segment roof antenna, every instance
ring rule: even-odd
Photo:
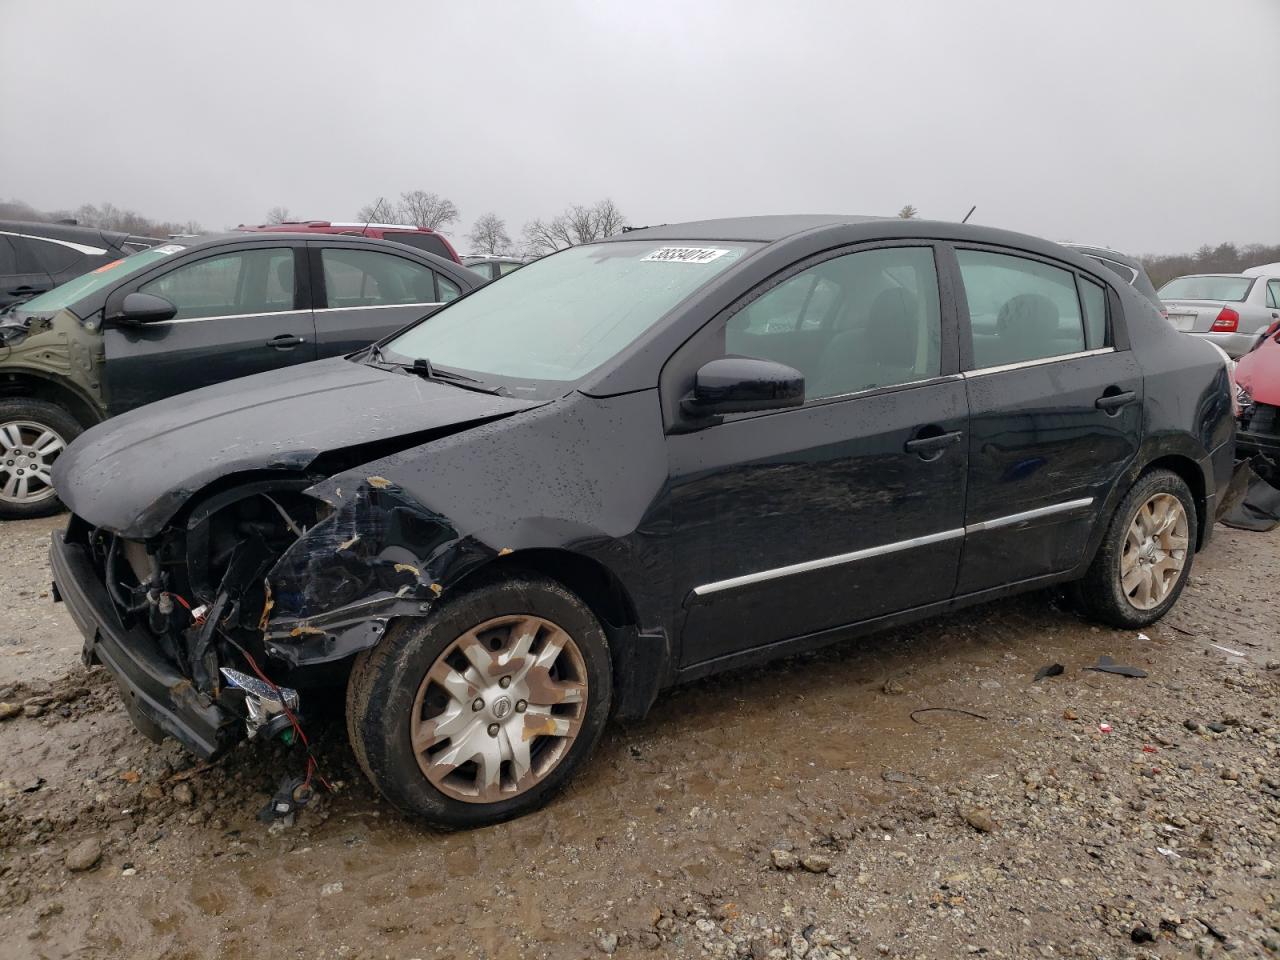
[[[973,205],[965,216],[961,222],[962,224],[967,223],[969,218],[976,209],[976,205]]]

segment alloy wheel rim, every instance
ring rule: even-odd
[[[1189,543],[1189,528],[1187,514],[1180,500],[1171,494],[1159,493],[1150,498],[1140,506],[1129,527],[1120,560],[1120,575],[1121,587],[1131,605],[1140,610],[1152,610],[1165,600],[1177,582],[1185,565]]]
[[[463,633],[436,659],[420,684],[411,712],[410,737],[415,757],[426,780],[449,797],[469,803],[491,803],[523,794],[548,776],[568,753],[580,730],[586,712],[588,693],[586,666],[580,650],[568,633],[548,619],[530,615],[509,615],[488,620]]]
[[[42,424],[32,421],[12,420],[0,423],[0,502],[26,504],[44,501],[55,496],[51,475],[52,464],[67,444],[57,432]]]

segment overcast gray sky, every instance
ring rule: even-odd
[[[0,0],[0,196],[51,208],[108,201],[163,220],[196,219],[209,228],[259,221],[278,203],[299,216],[344,219],[375,197],[421,187],[451,197],[462,211],[461,234],[481,212],[496,210],[515,235],[525,220],[610,196],[635,224],[780,212],[892,213],[912,202],[926,218],[958,219],[976,203],[974,220],[1047,236],[1103,242],[1134,253],[1183,251],[1223,241],[1280,243],[1280,0],[973,0],[544,2],[380,2]]]

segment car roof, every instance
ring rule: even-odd
[[[1070,241],[1060,241],[1061,245],[1079,251],[1088,255],[1093,255],[1113,260],[1133,268],[1143,268],[1141,261],[1136,258],[1110,248],[1093,244]]]
[[[88,242],[100,244],[104,241],[117,244],[128,237],[127,233],[116,231],[109,231],[86,226],[32,221],[0,220],[0,231],[83,243]]]
[[[729,241],[772,242],[817,228],[883,220],[888,218],[857,215],[766,215],[740,218],[712,219],[629,229],[622,233],[609,238],[606,242],[633,240],[695,239]]]

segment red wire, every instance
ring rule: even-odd
[[[312,753],[310,744],[301,726],[287,704],[284,696],[278,685],[267,676],[249,652],[235,642],[231,641],[240,651],[259,678],[269,685],[279,699],[283,711],[289,720],[293,729],[304,745],[307,751],[307,772],[303,785],[309,789],[313,775],[327,791],[332,792],[333,788],[319,772],[317,763]],[[193,621],[197,624],[204,624],[205,617],[196,617],[190,604],[185,598],[175,593],[170,593],[192,616]]]

